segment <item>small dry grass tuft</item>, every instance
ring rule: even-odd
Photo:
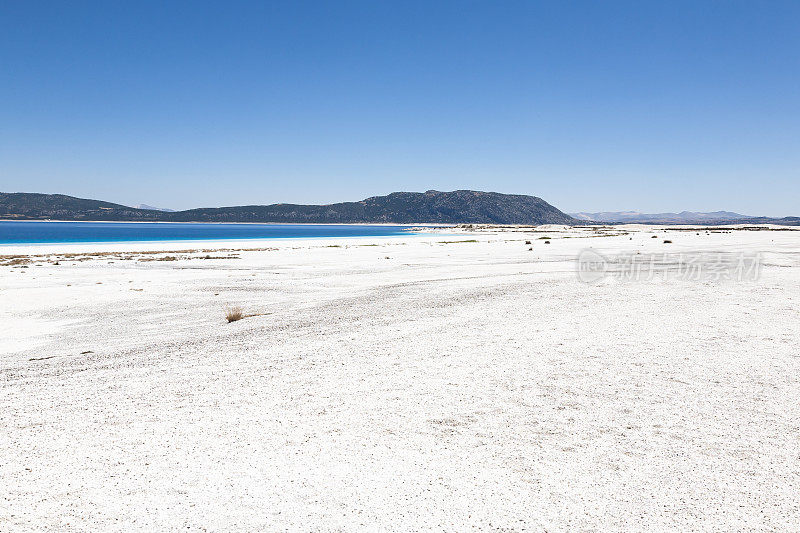
[[[239,307],[232,307],[227,309],[226,308],[226,313],[225,317],[228,323],[240,320],[245,316],[241,308]]]

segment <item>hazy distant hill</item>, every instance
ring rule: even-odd
[[[135,206],[132,206],[137,209],[146,210],[150,210],[166,212],[174,212],[175,210],[170,209],[151,206],[147,204],[139,204]]]
[[[276,204],[193,209],[184,211],[168,212],[134,208],[101,201],[76,198],[70,196],[29,193],[0,193],[0,218],[25,219],[212,222],[347,223],[453,223],[538,224],[573,224],[575,220],[538,197],[462,190],[450,192],[428,191],[424,193],[399,192],[358,201],[324,205]]]
[[[748,219],[753,217],[736,213],[724,211],[708,212],[691,212],[685,211],[678,213],[664,213],[650,214],[631,211],[622,212],[570,213],[570,215],[579,220],[614,223],[678,224],[697,223],[722,223],[727,221]]]
[[[621,224],[628,223],[653,224],[685,224],[708,225],[735,224],[757,224],[800,225],[800,217],[786,217],[780,218],[749,216],[727,211],[705,212],[691,212],[686,211],[679,213],[670,213],[648,214],[636,212],[604,212],[592,213],[584,212],[569,214],[580,222],[587,223]]]

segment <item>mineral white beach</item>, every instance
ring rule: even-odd
[[[800,530],[800,231],[693,231],[634,226],[602,230],[543,228],[465,231],[396,238],[301,241],[32,246],[0,247],[0,531],[323,530],[573,531],[578,530]],[[576,256],[589,247],[602,254],[761,253],[757,279],[684,279],[667,275],[628,280],[610,276],[585,284],[576,275]],[[250,317],[227,324],[224,310],[233,305]]]

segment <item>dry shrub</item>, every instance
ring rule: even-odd
[[[231,307],[226,309],[226,313],[225,317],[228,323],[240,320],[245,316],[241,308],[239,307]]]

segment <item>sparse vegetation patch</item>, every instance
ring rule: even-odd
[[[240,320],[245,316],[241,308],[237,306],[238,307],[231,307],[226,309],[226,313],[225,317],[228,323],[234,322]]]

